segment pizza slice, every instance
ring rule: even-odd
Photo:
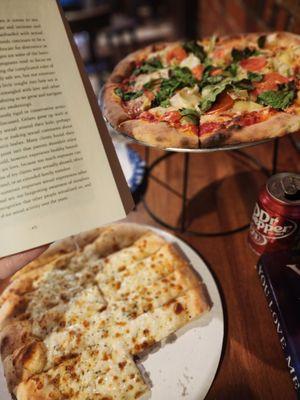
[[[157,251],[152,255],[139,262],[133,262],[125,263],[121,260],[124,256],[123,254],[115,259],[113,265],[109,263],[98,273],[96,279],[101,291],[108,300],[109,301],[117,296],[120,289],[128,291],[131,285],[135,285],[138,280],[153,281],[171,273],[182,266],[183,264],[182,258],[178,256],[172,244],[166,243]]]
[[[55,368],[51,369],[44,373],[37,375],[22,383],[16,388],[16,395],[18,400],[36,400],[45,399],[58,400],[70,398],[81,400],[99,399],[100,400],[129,400],[139,398],[149,390],[133,360],[120,344],[119,342],[111,344],[112,343],[103,341],[97,346],[89,347],[82,351],[79,355],[71,357],[63,362]]]
[[[66,300],[47,310],[43,308],[39,310],[35,309],[33,313],[27,312],[26,317],[22,316],[9,321],[2,330],[0,335],[1,355],[5,369],[8,386],[12,389],[19,382],[48,369],[60,362],[62,357],[68,356],[82,350],[79,346],[78,337],[75,343],[71,341],[73,331],[69,330],[70,335],[67,337],[70,342],[68,349],[72,349],[72,351],[59,352],[59,343],[54,341],[51,342],[52,347],[47,347],[47,338],[56,337],[54,333],[58,331],[58,336],[64,336],[61,332],[68,327],[80,324],[83,330],[87,328],[88,320],[97,318],[107,307],[107,303],[100,293],[98,287],[94,285],[83,289],[67,302],[64,294],[60,291],[62,298]],[[109,314],[106,319],[110,318]]]
[[[165,339],[171,334],[175,332],[180,328],[197,318],[204,315],[210,308],[209,302],[202,284],[197,287],[189,290],[180,296],[171,300],[162,306],[141,315],[128,323],[121,326],[114,326],[112,334],[116,337],[122,337],[122,339],[131,353],[136,355],[148,349],[155,344]]]
[[[146,313],[140,305],[140,315],[134,307],[130,310],[130,305],[125,302],[120,302],[120,307],[114,304],[101,313],[95,314],[90,318],[80,321],[76,324],[68,326],[47,336],[43,343],[47,360],[43,370],[51,369],[55,365],[59,365],[66,357],[79,354],[83,349],[92,347],[103,341],[110,340],[115,341],[119,340],[126,343],[131,353],[132,349],[132,343],[139,345],[142,339],[135,336],[139,334],[136,330],[143,326],[148,330],[149,329],[153,339],[158,342],[190,321],[208,311],[210,307],[208,298],[203,285],[193,277],[194,283],[190,281],[186,284],[185,288],[178,284],[178,288],[171,290],[159,301],[151,297],[147,301],[153,305],[145,308],[149,310]],[[166,303],[162,300],[168,300]]]
[[[220,39],[208,55],[212,63],[206,67],[201,84],[201,99],[199,106],[201,111],[199,137],[202,147],[212,147],[245,142],[257,141],[280,136],[299,130],[300,126],[300,119],[296,107],[298,95],[299,80],[295,73],[295,64],[297,57],[293,58],[293,51],[299,46],[299,42],[290,43],[286,48],[280,47],[280,51],[269,44],[274,42],[274,35],[259,35],[252,34]]]

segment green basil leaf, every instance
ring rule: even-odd
[[[154,89],[154,87],[158,85],[161,81],[161,79],[151,79],[151,80],[143,85],[143,88],[150,90]]]
[[[218,95],[225,91],[227,89],[231,86],[230,80],[227,77],[222,83],[215,85],[211,85],[211,87],[206,87],[205,89],[209,88],[209,93],[202,99],[201,100],[199,104],[199,107],[202,112],[208,111],[210,109],[217,99]]]
[[[180,114],[191,122],[192,124],[197,125],[199,124],[199,115],[197,111],[193,109],[185,108],[183,108],[179,110]]]
[[[248,72],[247,76],[249,77],[247,78],[253,82],[258,82],[262,81],[262,80],[264,76],[263,74],[252,72]]]
[[[140,90],[135,92],[130,92],[124,93],[123,97],[124,101],[134,100],[135,99],[141,96],[142,94],[143,96],[143,92],[144,91]]]
[[[248,47],[247,47],[242,50],[237,49],[233,48],[231,52],[231,55],[234,62],[237,62],[250,57],[258,54],[258,51],[255,49],[251,49]]]
[[[170,106],[170,100],[168,99],[164,100],[159,104],[162,108],[163,107],[166,108]]]
[[[263,48],[265,47],[266,39],[266,35],[261,35],[257,40],[257,41],[259,48]]]
[[[122,100],[127,101],[135,99],[139,97],[143,94],[143,92],[142,90],[134,92],[129,92],[125,93],[121,88],[116,88],[114,91]]]
[[[115,88],[114,93],[123,99],[124,92],[121,88],[117,87],[119,88]]]
[[[185,67],[182,68],[178,67],[174,67],[170,72],[171,78],[174,78],[184,85],[190,87],[196,84],[196,80],[193,75],[189,68]]]
[[[154,72],[155,71],[163,68],[162,62],[157,58],[152,58],[148,60],[143,62],[143,64],[139,67],[135,68],[132,73],[132,74],[137,75],[145,73],[145,74]]]
[[[174,67],[170,72],[170,79],[162,79],[160,88],[154,99],[152,103],[152,107],[158,106],[164,104],[166,104],[166,100],[168,100],[172,97],[176,90],[181,89],[185,87],[191,87],[195,85],[197,81],[193,76],[190,70],[186,67],[182,68],[178,67]]]
[[[259,95],[257,99],[258,102],[264,105],[273,107],[275,109],[279,110],[283,110],[290,106],[292,104],[295,97],[295,91],[293,90],[280,90],[276,91],[267,91],[260,94]]]
[[[236,88],[244,90],[253,90],[254,86],[253,88],[252,82],[248,79],[243,79],[232,83],[233,87]]]
[[[226,72],[227,70],[234,78],[237,74],[238,65],[236,63],[232,63],[226,68]]]
[[[190,42],[185,42],[183,45],[183,47],[187,52],[192,53],[197,57],[198,57],[202,64],[206,58],[207,56],[207,54],[204,49],[203,46],[198,44],[197,41],[188,41]]]

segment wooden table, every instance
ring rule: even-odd
[[[255,267],[257,257],[250,250],[246,242],[247,230],[227,237],[201,238],[184,235],[179,236],[197,249],[209,265],[216,277],[223,295],[226,320],[226,332],[223,357],[215,380],[207,396],[207,400],[282,400],[294,400],[296,397],[277,335]],[[193,155],[191,159],[191,170],[189,186],[190,211],[188,213],[192,228],[210,231],[237,227],[249,222],[260,186],[268,179],[254,167],[240,163],[233,155],[222,153],[215,154]],[[178,212],[181,202],[154,182],[150,182],[147,194],[147,201],[158,214],[166,216],[170,223],[178,222]],[[183,155],[178,155],[159,165],[153,173],[180,191]],[[279,162],[279,171],[289,171],[300,172],[300,155],[292,145],[288,138],[280,139]],[[271,168],[272,158],[272,143],[268,143],[245,150]],[[145,211],[142,203],[128,219],[157,226]],[[151,151],[151,159],[156,158],[161,152]],[[138,146],[137,150],[143,152]]]
[[[247,231],[226,237],[200,238],[184,235],[178,235],[200,252],[217,278],[223,295],[226,320],[226,332],[223,357],[216,378],[207,396],[207,400],[249,400],[253,399],[266,400],[292,400],[296,399],[275,329],[255,268],[257,258],[249,249],[246,242]],[[190,204],[188,217],[193,227],[209,231],[236,227],[249,221],[259,188],[267,179],[257,168],[240,162],[233,154],[217,153],[191,156],[191,172],[189,184],[189,194]],[[147,194],[147,201],[157,212],[165,216],[172,223],[176,223],[181,202],[169,193],[163,191],[154,180],[149,186]],[[181,183],[180,179],[182,168],[182,155],[177,155],[159,166],[154,172],[160,179],[164,179],[179,190]],[[288,138],[283,138],[280,145],[279,170],[300,172],[300,157]],[[254,156],[271,167],[272,142],[245,151]],[[131,213],[127,220],[156,225],[146,212],[142,204],[139,204],[136,211]],[[152,150],[151,159],[162,153]],[[145,149],[136,147],[143,155]]]

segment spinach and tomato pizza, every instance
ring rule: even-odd
[[[194,41],[154,44],[129,55],[117,65],[105,86],[103,96],[105,117],[114,128],[146,144],[166,148],[189,148],[225,146],[231,144],[257,141],[280,136],[300,130],[300,36],[285,32],[244,34],[226,37],[215,37]]]

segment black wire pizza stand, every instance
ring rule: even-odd
[[[222,151],[230,155],[234,154],[249,161],[268,177],[277,172],[277,166],[279,147],[279,140],[278,138],[259,141],[220,147],[198,149],[170,148],[162,149],[166,153],[150,163],[150,149],[156,147],[135,139],[123,132],[119,131],[112,127],[108,120],[105,121],[110,131],[127,138],[128,143],[143,145],[145,149],[146,173],[146,180],[153,179],[162,187],[181,199],[181,214],[180,223],[176,226],[169,224],[160,216],[153,212],[146,199],[146,191],[144,194],[142,201],[147,212],[158,224],[172,231],[180,233],[184,233],[196,236],[209,237],[225,236],[240,232],[248,228],[249,224],[244,225],[236,228],[224,231],[208,232],[201,232],[188,229],[187,224],[187,206],[188,200],[187,195],[188,193],[190,154],[198,154],[218,152]],[[167,183],[161,180],[152,174],[153,170],[161,163],[178,154],[184,152],[182,174],[182,181],[181,192],[178,192]],[[243,151],[243,149],[265,143],[273,141],[273,145],[272,166],[270,170],[256,159],[255,157]],[[102,90],[99,96],[99,105],[102,109]]]
[[[242,148],[250,147],[270,141],[263,141],[244,145],[232,146],[219,149],[215,148],[211,149],[199,149],[202,151],[191,151],[188,149],[179,149],[179,151],[174,150],[166,149],[167,153],[159,157],[149,165],[149,155],[150,147],[145,147],[145,156],[148,173],[148,179],[150,178],[154,180],[168,191],[181,198],[181,220],[179,225],[177,226],[170,225],[152,211],[144,196],[143,203],[146,210],[151,217],[159,224],[175,232],[190,234],[196,236],[208,237],[225,236],[233,234],[244,230],[248,228],[249,224],[225,231],[213,232],[204,232],[189,230],[186,223],[186,216],[188,197],[187,199],[189,176],[189,171],[190,155],[197,153],[207,153],[225,150],[230,155],[232,151],[241,158],[246,159],[256,166],[268,177],[277,172],[277,167],[279,144],[278,138],[275,138],[273,144],[272,167],[270,171],[254,157],[242,151]],[[160,163],[177,154],[178,153],[184,153],[182,176],[182,189],[180,194],[176,191],[165,182],[154,176],[151,173]]]

